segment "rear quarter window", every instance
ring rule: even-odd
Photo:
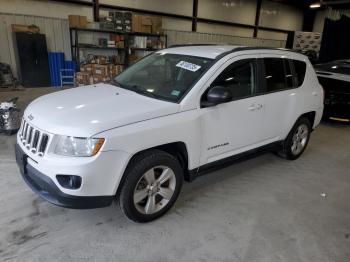
[[[295,76],[297,85],[299,87],[303,84],[306,72],[306,63],[302,61],[296,60],[292,60],[292,62],[294,65]]]

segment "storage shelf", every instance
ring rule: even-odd
[[[130,66],[129,56],[129,52],[134,51],[140,51],[151,52],[161,50],[157,48],[148,48],[130,47],[129,45],[132,38],[136,36],[151,37],[157,38],[160,40],[161,36],[165,38],[165,46],[167,46],[167,35],[163,34],[157,34],[138,32],[129,32],[113,30],[94,29],[88,28],[84,28],[70,27],[70,32],[71,48],[72,58],[79,66],[80,62],[80,56],[79,49],[104,50],[117,51],[121,52],[117,54],[123,57],[124,63],[120,63],[126,67]],[[101,33],[112,34],[124,36],[124,48],[112,47],[105,47],[86,44],[79,43],[79,32]]]
[[[137,52],[137,50],[146,51],[157,51],[162,49],[147,48],[142,48],[134,47],[129,48],[132,50],[136,50]]]
[[[99,29],[83,28],[78,28],[72,27],[70,28],[71,30],[82,31],[88,32],[105,33],[122,34],[124,34],[126,33],[122,31],[108,30]]]
[[[144,33],[142,33],[144,32],[127,32],[126,34],[130,35],[131,36],[142,36],[157,37],[165,37],[165,35],[161,34]]]
[[[94,49],[98,49],[113,50],[120,50],[125,51],[125,48],[108,47],[93,46],[87,45],[83,45],[81,44],[77,46],[75,45],[71,46],[74,48]]]

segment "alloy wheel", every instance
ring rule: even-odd
[[[137,210],[143,214],[152,214],[156,213],[165,207],[168,203],[174,194],[176,185],[176,177],[174,171],[170,168],[166,166],[156,166],[145,172],[139,180],[135,188],[133,196],[134,204]]]

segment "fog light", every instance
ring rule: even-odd
[[[80,188],[82,179],[81,178],[80,176],[70,175],[56,175],[57,180],[62,187],[64,188],[71,189],[76,189]]]

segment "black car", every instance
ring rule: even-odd
[[[320,84],[323,86],[325,93],[325,104],[323,118],[328,119],[346,122],[350,122],[350,60],[337,60],[327,63],[314,65]]]

